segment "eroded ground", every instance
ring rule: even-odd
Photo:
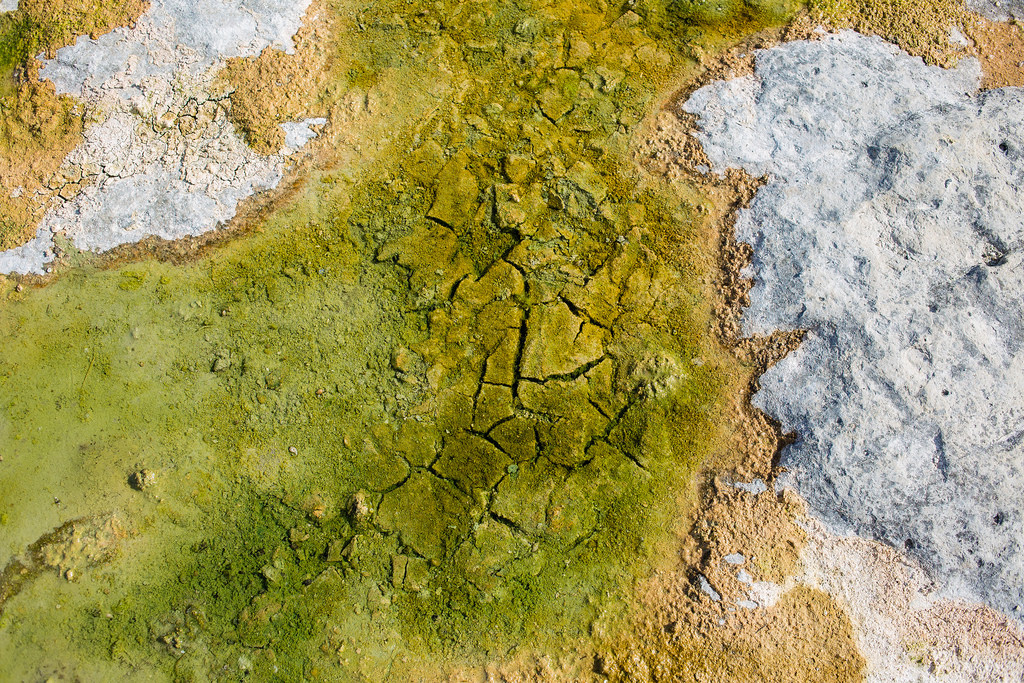
[[[284,170],[285,190],[249,202],[225,230],[169,243],[150,238],[99,257],[58,239],[53,276],[1,280],[0,553],[0,668],[15,677],[305,680],[855,680],[864,673],[856,626],[827,580],[793,582],[809,556],[801,501],[774,493],[779,430],[748,406],[754,378],[798,344],[799,334],[742,341],[736,323],[747,292],[738,270],[750,252],[732,238],[734,211],[751,200],[759,182],[736,174],[708,183],[690,165],[670,183],[637,168],[666,171],[646,140],[675,94],[692,91],[720,52],[744,37],[796,17],[796,2],[649,2],[620,6],[572,3],[377,3],[313,2],[290,55],[275,48],[232,61],[218,76],[212,119],[265,155],[288,143],[288,122],[321,115],[327,120],[310,152]],[[200,112],[169,110],[168,134],[187,137]],[[809,31],[809,18],[791,29],[761,33],[748,47]]]

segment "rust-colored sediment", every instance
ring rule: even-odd
[[[971,42],[970,52],[980,60],[983,73],[982,87],[986,89],[1013,86],[1024,86],[1024,29],[1019,22],[994,22],[977,17],[966,33]]]

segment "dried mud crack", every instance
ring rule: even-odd
[[[761,379],[806,338],[800,329],[745,335],[756,249],[736,239],[736,225],[774,180],[733,169],[718,177],[682,103],[714,81],[756,73],[755,49],[811,36],[829,7],[776,1],[594,3],[316,2],[301,6],[242,0],[192,11],[183,2],[155,0],[132,27],[110,24],[48,57],[44,73],[89,104],[78,151],[43,145],[67,173],[46,182],[53,249],[30,269],[52,268],[47,277],[0,278],[0,534],[0,667],[16,678],[504,681],[857,680],[877,670],[878,652],[985,674],[959,630],[938,627],[945,617],[1005,634],[991,649],[1002,663],[1019,643],[991,613],[936,601],[915,567],[901,573],[882,548],[835,536],[815,520],[797,494],[781,490],[780,450],[796,438],[751,405]],[[879,625],[894,606],[932,599],[925,628],[899,621],[899,639]],[[905,595],[849,580],[858,561],[907,590]],[[952,56],[1011,43],[1015,35],[1001,24]],[[243,29],[229,35],[209,31],[228,15]],[[877,32],[895,29],[884,11]],[[830,22],[854,21],[836,9]]]

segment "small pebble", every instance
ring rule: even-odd
[[[289,453],[293,455],[297,455],[298,451],[298,449],[294,446],[290,446],[288,449]]]
[[[129,477],[129,484],[134,490],[142,491],[155,483],[156,474],[152,471],[147,469],[143,469],[133,473]]]

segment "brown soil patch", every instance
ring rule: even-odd
[[[284,134],[279,125],[285,122],[313,116],[325,108],[318,101],[320,93],[324,90],[332,59],[334,30],[331,19],[332,13],[327,11],[322,0],[316,0],[308,8],[304,22],[294,39],[295,54],[287,54],[276,48],[268,47],[257,57],[230,59],[221,75],[233,90],[230,96],[232,121],[251,147],[262,154],[273,154],[279,151],[284,143]]]
[[[6,66],[14,71],[0,74],[0,177],[4,177],[4,189],[0,195],[0,251],[23,244],[32,238],[50,200],[57,195],[68,198],[77,193],[79,179],[59,177],[58,172],[63,159],[80,142],[85,120],[85,109],[72,97],[57,94],[53,84],[39,79],[40,61],[35,57],[42,52],[51,58],[59,48],[72,44],[81,35],[98,36],[120,26],[131,25],[148,7],[146,0],[114,0],[108,3],[97,0],[22,0],[17,10],[0,17],[0,36],[4,41],[4,48],[15,59]]]
[[[1024,28],[1018,22],[994,22],[978,17],[972,24],[967,33],[973,44],[970,49],[971,53],[980,60],[983,72],[982,87],[986,89],[1024,85]]]
[[[839,606],[824,593],[802,587],[795,588],[784,595],[776,605],[766,609],[726,611],[717,618],[694,606],[686,594],[689,588],[673,578],[658,586],[661,595],[650,598],[651,606],[661,619],[653,624],[646,624],[626,649],[613,648],[595,660],[595,670],[613,681],[768,681],[781,683],[860,680],[864,662],[856,649],[849,620]]]

